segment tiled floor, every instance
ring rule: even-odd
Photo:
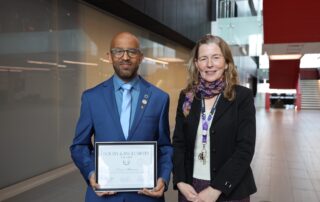
[[[320,111],[303,111],[297,112],[293,110],[271,110],[269,113],[264,110],[257,110],[257,132],[256,151],[252,165],[258,188],[258,192],[252,196],[252,201],[257,202],[263,201],[282,202],[320,202]]]
[[[79,172],[76,171],[54,180],[50,182],[30,190],[11,198],[3,201],[5,202],[79,202],[84,201],[84,197],[85,183],[81,177]]]
[[[320,111],[303,111],[297,112],[293,110],[271,110],[267,112],[263,109],[257,111],[257,138],[256,151],[252,165],[256,181],[258,188],[258,192],[251,197],[251,201],[256,202],[320,202]],[[78,172],[74,172],[68,175],[9,199],[4,202],[78,202],[83,200],[85,185]],[[170,185],[166,198],[168,202],[173,202],[177,201],[176,193]]]

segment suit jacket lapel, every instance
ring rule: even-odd
[[[140,78],[140,92],[136,108],[136,110],[134,118],[129,134],[128,138],[129,140],[134,133],[141,120],[146,109],[149,105],[149,101],[151,97],[152,93],[150,89],[149,90],[150,85],[141,77]]]
[[[108,110],[106,113],[110,114],[115,124],[115,128],[119,129],[119,134],[122,134],[123,140],[125,140],[120,121],[119,111],[118,113],[117,106],[115,96],[113,81],[112,78],[114,77],[111,77],[111,78],[104,82],[102,91],[105,102],[107,106],[107,110]]]
[[[224,99],[223,93],[220,97],[220,99],[218,101],[216,110],[213,121],[212,125],[214,125],[214,123],[220,119],[226,109],[228,109],[232,102],[231,102],[225,98]]]
[[[187,118],[187,121],[192,123],[189,123],[192,125],[190,134],[192,134],[191,140],[195,142],[198,128],[198,124],[193,124],[195,123],[199,123],[201,114],[201,98],[200,100],[199,96],[195,96],[193,101],[191,107],[189,115]]]

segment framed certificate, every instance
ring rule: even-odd
[[[137,191],[144,188],[151,189],[156,186],[157,176],[157,141],[143,141],[139,142],[131,141],[126,142],[95,142],[95,155],[96,177],[97,182],[101,187],[95,191],[111,191],[122,192]]]

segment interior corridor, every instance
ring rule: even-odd
[[[306,110],[297,112],[293,110],[270,110],[269,112],[258,108],[256,117],[257,119],[257,132],[256,151],[252,165],[258,189],[258,192],[252,196],[251,202],[315,202],[320,201],[320,133],[320,120],[319,111]],[[83,201],[85,185],[77,169],[71,173],[6,200],[3,202],[76,202]],[[166,194],[166,202],[177,202],[177,193],[172,190],[172,184]]]

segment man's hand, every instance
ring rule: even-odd
[[[94,172],[90,177],[89,179],[90,183],[91,186],[93,190],[95,190],[99,188],[99,184],[96,183],[96,179],[95,179],[96,177]],[[113,195],[117,193],[113,191],[106,191],[104,192],[96,192],[97,195],[101,197],[102,196],[109,195]]]
[[[151,190],[149,190],[145,188],[137,192],[140,194],[144,194],[148,196],[155,197],[159,198],[159,197],[163,196],[164,191],[165,187],[165,183],[163,179],[161,178],[160,177],[157,181],[157,184],[155,188]]]
[[[192,186],[188,184],[183,182],[179,182],[177,185],[177,186],[179,190],[184,196],[188,201],[199,201],[198,198],[198,194]]]

